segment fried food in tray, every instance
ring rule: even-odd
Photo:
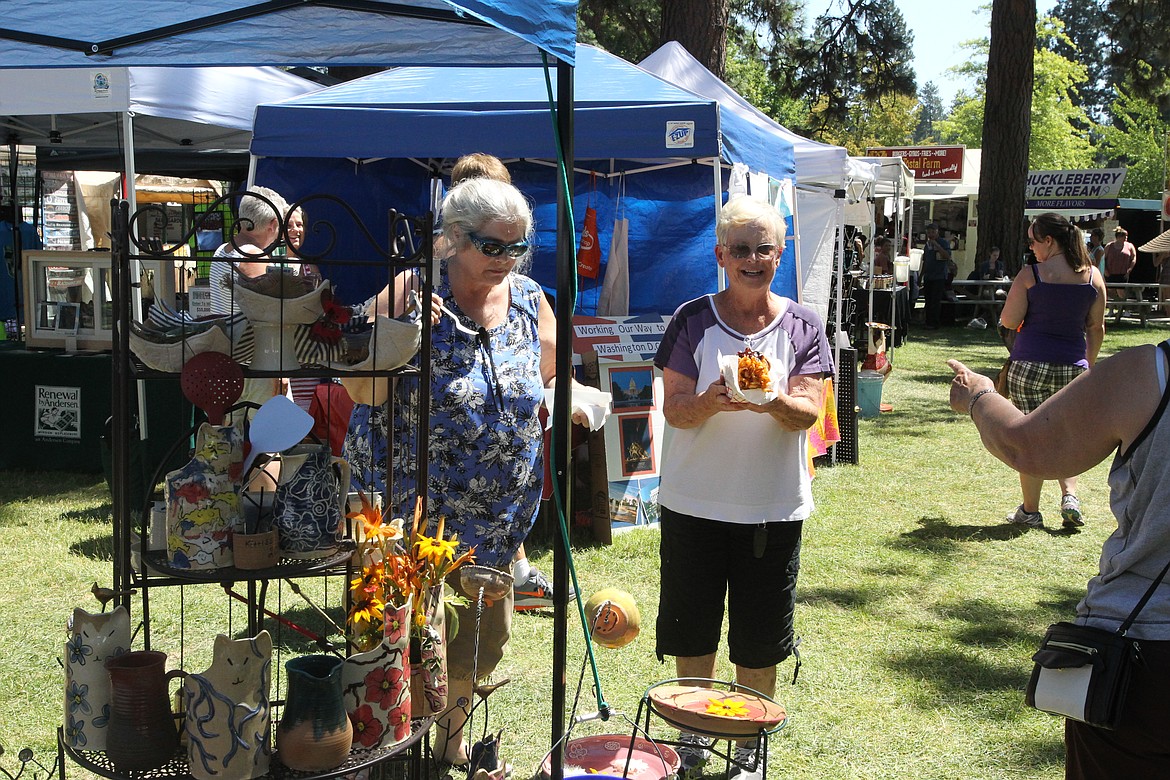
[[[737,353],[738,359],[739,390],[770,390],[771,380],[769,374],[769,363],[763,355],[749,348]]]
[[[749,348],[740,353],[723,355],[720,360],[720,369],[731,401],[764,404],[777,396],[770,374],[770,363],[768,357]]]

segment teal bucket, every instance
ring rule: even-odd
[[[862,370],[857,377],[857,398],[861,417],[875,417],[880,415],[880,408],[884,378],[878,371]]]

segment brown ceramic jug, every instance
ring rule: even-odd
[[[135,651],[105,660],[105,666],[110,678],[111,704],[106,751],[118,772],[157,769],[175,757],[180,739],[169,704],[168,681],[184,674],[181,670],[165,672],[166,654],[158,651]]]

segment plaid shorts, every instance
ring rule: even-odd
[[[1007,377],[1010,397],[1015,406],[1026,414],[1032,412],[1044,401],[1088,369],[1077,365],[1030,361],[1012,361]]]

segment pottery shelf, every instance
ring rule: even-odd
[[[179,568],[172,566],[164,551],[151,551],[144,554],[144,563],[155,572],[182,582],[177,584],[202,583],[225,583],[249,580],[273,580],[321,574],[339,573],[341,567],[351,559],[357,547],[352,539],[343,539],[336,552],[324,557],[308,559],[283,558],[277,566],[261,569],[242,569],[234,567],[222,567],[214,569],[201,569]],[[156,580],[152,585],[160,584]]]
[[[302,772],[285,768],[279,761],[279,750],[274,751],[270,772],[254,780],[327,780],[350,775],[392,761],[397,764],[415,764],[411,774],[418,777],[425,739],[436,718],[426,717],[412,720],[412,734],[404,741],[391,747],[376,749],[352,749],[347,760],[337,767],[324,772]],[[74,763],[96,775],[114,780],[192,780],[187,763],[185,746],[179,748],[170,760],[158,768],[142,771],[118,771],[105,751],[90,751],[74,749],[66,744],[59,728],[58,739],[60,748]]]
[[[153,640],[164,639],[174,664],[188,672],[213,632],[239,637],[238,602],[246,603],[247,637],[275,625],[278,638],[272,650],[271,722],[274,736],[286,693],[280,681],[288,659],[313,650],[307,642],[315,641],[322,652],[336,654],[340,647],[328,641],[337,623],[317,637],[302,630],[309,623],[296,616],[295,609],[315,611],[325,620],[348,611],[349,582],[356,543],[347,532],[334,552],[311,559],[283,558],[277,565],[259,569],[228,567],[192,570],[172,566],[165,549],[148,549],[150,510],[141,503],[152,494],[161,474],[140,495],[133,495],[139,463],[132,464],[131,453],[138,448],[135,417],[139,414],[132,385],[138,380],[179,380],[182,361],[165,363],[174,370],[158,370],[143,363],[132,349],[133,300],[138,279],[130,270],[139,264],[171,260],[174,248],[139,243],[131,230],[143,212],[131,214],[125,201],[115,204],[112,220],[109,281],[113,343],[110,439],[113,506],[113,606],[126,608],[135,627],[133,643],[150,651]],[[433,221],[431,215],[410,218],[391,210],[389,226],[332,226],[324,219],[312,222],[325,227],[321,235],[362,234],[373,246],[364,250],[375,260],[320,255],[305,259],[324,268],[363,267],[366,275],[390,284],[402,271],[414,271],[420,278],[424,315],[430,314]],[[336,777],[362,777],[371,780],[419,780],[428,776],[429,733],[434,717],[414,719],[411,736],[396,746],[371,750],[355,747],[342,765],[323,773],[295,772],[280,764],[280,750],[274,752],[269,773],[251,780],[325,780]],[[407,378],[416,383],[423,411],[417,418],[420,474],[426,474],[430,365],[425,358],[410,366],[386,362],[380,349],[369,362],[351,370],[337,363],[270,370],[242,366],[244,377],[349,377]],[[59,729],[59,780],[65,780],[68,763],[96,776],[120,780],[191,780],[185,745],[161,767],[148,771],[118,771],[106,752],[69,747]],[[186,605],[185,586],[198,586],[201,591],[221,587],[222,606],[196,614]],[[332,196],[310,196],[300,199],[310,213],[321,213],[334,206]],[[430,354],[430,316],[422,316],[418,354]],[[301,595],[296,580],[315,580],[321,587],[313,592],[315,601]],[[166,473],[169,457],[141,466]],[[389,463],[386,484],[395,486],[402,478]],[[241,193],[225,193],[217,203],[228,207]],[[183,343],[179,357],[200,352]],[[389,237],[386,245],[374,245],[374,235]],[[290,630],[290,642],[282,641],[278,632]],[[175,448],[189,447],[188,439],[179,439]],[[357,222],[356,213],[347,207],[344,212]],[[161,605],[166,605],[166,620],[160,620]],[[168,587],[176,592],[156,599]],[[281,225],[281,237],[287,236],[287,225]],[[296,593],[299,599],[286,599],[288,592]],[[397,368],[372,369],[373,364]]]

